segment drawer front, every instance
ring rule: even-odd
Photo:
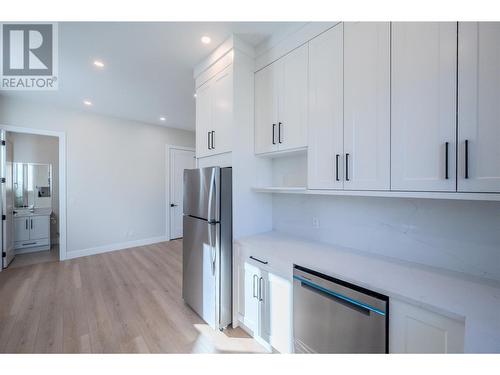
[[[29,240],[23,241],[18,241],[14,243],[14,245],[15,249],[19,249],[28,248],[32,247],[45,246],[49,245],[49,238],[44,238],[46,239]]]

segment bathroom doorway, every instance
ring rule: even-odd
[[[5,255],[2,264],[3,268],[15,268],[39,263],[59,261],[60,224],[59,185],[59,138],[55,136],[44,135],[2,130],[2,159],[1,163],[2,177],[2,209],[3,215],[2,238]]]

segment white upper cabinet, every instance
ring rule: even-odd
[[[196,90],[196,154],[197,158],[218,154],[231,151],[231,146],[233,115],[233,75],[232,64],[215,75]]]
[[[307,102],[308,70],[308,45],[306,44],[290,53],[278,62],[279,69],[277,73],[279,85],[278,124],[278,141],[280,150],[285,150],[301,148],[307,146]]]
[[[390,23],[358,22],[356,23],[344,23],[344,150],[345,158],[344,189],[355,190],[390,190]]]
[[[391,110],[392,114],[391,135],[391,190],[434,191],[456,191],[455,157],[456,153],[456,105],[457,23],[406,22],[392,24],[392,99]]]
[[[499,22],[491,23],[487,22],[473,23],[459,23],[459,33],[458,38],[459,46],[458,55],[459,81],[458,100],[458,134],[459,138],[458,163],[458,190],[466,192],[500,192],[500,26]]]
[[[210,135],[212,119],[212,110],[210,90],[210,82],[208,82],[197,89],[196,94],[196,130],[195,134],[196,138],[196,155],[198,158],[210,155]]]
[[[277,111],[278,107],[277,84],[277,78],[275,72],[276,64],[271,64],[255,74],[255,154],[274,152],[278,150],[278,142],[277,137],[278,115]]]
[[[308,48],[307,44],[291,52],[279,60],[259,71],[255,75],[255,154],[299,149],[307,146],[307,78]]]
[[[309,43],[309,81],[308,94],[309,102],[308,137],[309,141],[308,154],[308,188],[313,189],[343,189],[343,183],[343,53],[343,37],[342,33],[343,25],[340,24],[317,37]]]
[[[233,116],[233,70],[231,65],[214,77],[212,85],[213,85],[213,131],[211,140],[212,144],[212,153],[222,153],[231,151],[232,126]]]

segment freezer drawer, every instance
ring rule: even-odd
[[[318,353],[388,353],[388,297],[296,265],[293,276],[293,302],[294,342],[295,352]]]

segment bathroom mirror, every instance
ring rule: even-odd
[[[52,168],[50,164],[24,163],[19,163],[15,162],[13,165],[13,176],[14,208],[50,208],[52,204],[52,180],[51,176]]]

